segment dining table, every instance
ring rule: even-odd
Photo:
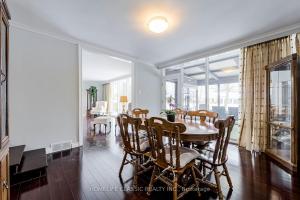
[[[204,121],[187,119],[179,118],[175,118],[175,122],[185,124],[186,128],[185,132],[181,133],[180,138],[182,141],[187,142],[199,142],[203,141],[203,142],[215,140],[217,139],[219,132],[219,130],[215,127],[213,123],[211,123]],[[142,119],[142,124],[141,129],[146,129],[144,122],[147,119]]]
[[[181,132],[180,139],[183,141],[190,142],[209,141],[216,140],[218,136],[219,132],[219,130],[215,127],[213,123],[197,121],[196,120],[184,119],[177,118],[175,121],[177,123],[181,123],[185,125],[186,127],[186,131],[182,133]]]

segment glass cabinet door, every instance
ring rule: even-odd
[[[0,78],[1,83],[0,94],[1,99],[0,97],[1,121],[1,125],[0,123],[1,129],[1,141],[6,138],[7,135],[8,137],[7,124],[7,75],[7,63],[8,65],[7,58],[7,47],[8,41],[7,43],[8,37],[8,26],[6,21],[2,16],[1,23],[1,72],[0,70],[1,76],[0,75],[1,79]]]
[[[292,99],[291,80],[292,75],[291,72],[291,63],[286,63],[272,69],[271,68],[269,76],[270,77],[269,90],[269,127],[269,151],[270,151],[285,160],[290,161],[291,159],[291,143],[292,117],[291,110],[292,112],[291,104],[292,106],[291,99]]]

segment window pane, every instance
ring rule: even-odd
[[[216,110],[218,106],[218,85],[209,85],[208,94],[209,92],[209,110],[211,110],[217,112],[217,110]]]
[[[123,104],[121,103],[120,102],[120,96],[127,96],[128,101],[126,105],[129,105],[127,104],[131,103],[131,78],[125,78],[127,79],[122,79],[114,81],[110,83],[110,99],[109,103],[110,111],[112,115],[117,115],[117,114],[122,112],[122,108]],[[125,105],[125,110],[127,110],[127,108]]]
[[[209,57],[209,84],[209,109],[215,112],[219,112],[219,119],[225,119],[229,115],[234,115],[236,122],[231,134],[231,138],[230,138],[232,142],[237,142],[239,137],[239,111],[240,97],[239,66],[239,50],[235,50],[233,51],[227,52]]]
[[[167,81],[166,82],[166,109],[172,109],[176,107],[176,84],[175,82]]]
[[[197,87],[184,86],[184,109],[187,110],[197,110]]]
[[[204,85],[202,86],[198,86],[198,109],[206,109],[206,96],[205,87]]]

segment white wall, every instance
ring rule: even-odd
[[[10,139],[11,146],[25,144],[27,150],[45,147],[48,148],[52,143],[70,140],[77,146],[79,138],[79,68],[78,45],[44,35],[25,30],[12,26],[10,32],[10,56],[9,79],[9,117]],[[152,115],[158,115],[161,110],[161,77],[159,71],[154,67],[137,61],[132,67],[133,87],[133,99],[136,107],[148,108]]]
[[[154,66],[151,66],[140,62],[136,62],[134,65],[133,70],[133,84],[134,98],[133,96],[134,102],[134,107],[146,108],[150,110],[150,115],[158,115],[161,111],[161,95],[162,81],[160,73]]]
[[[9,79],[9,117],[10,139],[11,145],[17,145],[26,144],[26,149],[33,149],[43,147],[48,147],[51,143],[70,140],[74,143],[78,143],[78,49],[77,45],[62,41],[14,27],[11,27],[10,36],[10,56]]]

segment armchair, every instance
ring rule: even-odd
[[[90,112],[91,115],[106,115],[107,113],[107,103],[108,105],[107,101],[98,101],[97,100],[96,105],[94,108],[93,106]]]

